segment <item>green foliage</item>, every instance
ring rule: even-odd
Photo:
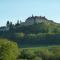
[[[26,36],[30,39],[32,39],[36,38],[36,34],[29,34]]]
[[[25,34],[21,32],[22,33],[16,33],[16,36],[19,38],[24,38]]]
[[[59,25],[54,23],[49,23],[44,22],[40,23],[36,24],[36,23],[32,25],[24,26],[20,26],[19,24],[18,28],[17,26],[15,30],[17,31],[15,32],[20,31],[18,32],[30,33],[60,33],[59,30],[60,32],[60,26]]]
[[[18,56],[18,52],[19,52],[17,44],[15,42],[11,42],[6,39],[0,39],[0,60],[16,60],[17,56]]]
[[[25,45],[29,47],[30,46],[35,46],[38,45],[36,46],[45,45],[49,45],[56,44],[60,44],[60,37],[59,39],[60,35],[60,24],[59,24],[52,22],[48,23],[44,22],[39,23],[35,23],[31,25],[22,25],[18,22],[20,21],[17,21],[17,26],[16,24],[14,25],[13,26],[12,22],[7,21],[7,26],[8,24],[9,30],[8,31],[0,32],[0,37],[2,37],[10,39],[17,42],[20,46],[21,45],[25,46]],[[36,45],[34,45],[34,44],[35,44]]]
[[[25,49],[27,50],[22,50],[21,53],[20,58],[29,59],[33,59],[35,57],[35,53],[34,55],[33,51],[29,50]]]
[[[45,22],[37,23],[35,23],[31,25],[22,25],[19,23],[19,19],[15,25],[11,24],[13,23],[8,21],[7,22],[6,24],[8,28],[11,28],[9,30],[11,33],[12,29],[15,33],[19,32],[17,33],[21,32],[26,33],[60,33],[60,24],[56,23],[52,21],[50,21],[44,17],[42,19],[45,19]],[[34,17],[30,17],[32,18],[35,19],[33,18],[38,18],[38,16]],[[41,17],[39,18],[41,19]],[[48,22],[47,23],[47,21],[48,21]]]
[[[40,57],[35,57],[35,58],[31,60],[42,60],[42,58]]]
[[[22,53],[19,58],[20,59],[35,60],[60,60],[60,47],[54,46],[56,47],[52,46],[54,47],[46,47],[34,48],[28,48],[22,49],[22,52],[20,53]],[[22,58],[21,59],[21,57],[22,57]]]

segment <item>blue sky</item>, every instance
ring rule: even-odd
[[[60,0],[0,0],[0,26],[2,26],[6,25],[6,21],[8,20],[14,22],[12,23],[16,23],[17,20],[20,20],[25,21],[27,17],[31,16],[33,13],[34,17],[35,15],[40,16],[41,15],[42,16],[46,16],[48,19],[53,20],[56,22],[60,23]]]

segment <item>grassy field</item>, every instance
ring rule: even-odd
[[[16,46],[16,43],[12,41],[10,42],[9,40],[6,39],[0,39],[0,46],[2,46],[0,47],[0,52],[1,52],[1,54],[0,55],[1,57],[4,56],[3,58],[0,59],[1,60],[5,58],[7,58],[6,60],[10,59],[10,58],[8,58],[8,56],[10,57],[13,58],[13,56],[12,55],[14,55],[15,57],[14,57],[15,59],[12,60],[18,59],[17,60],[60,60],[60,45],[49,45],[49,46],[40,46],[40,47],[33,47],[33,46],[32,47],[24,47],[24,48],[21,48],[22,47],[18,48],[18,45]],[[15,56],[15,53],[17,53],[17,56]],[[3,55],[2,55],[2,52],[3,52]],[[7,53],[8,53],[8,56],[7,56]],[[12,46],[11,48],[10,46]],[[6,54],[6,56],[4,54]],[[17,57],[17,58],[15,58],[15,57]],[[12,45],[12,44],[14,44]],[[13,52],[11,53],[11,52]],[[2,48],[1,47],[2,47]],[[13,53],[13,54],[12,53]],[[11,55],[12,54],[12,55]]]
[[[29,48],[21,48],[20,50],[21,50],[21,53],[22,55],[20,55],[20,58],[21,58],[21,56],[24,58],[26,57],[26,59],[29,59],[32,58],[32,60],[60,60],[60,45],[53,45],[53,46],[29,47]],[[23,55],[23,56],[22,56]]]
[[[34,47],[22,48],[20,49],[29,49],[33,50],[44,49],[56,48],[60,48],[60,45],[52,45],[50,46],[46,46]]]

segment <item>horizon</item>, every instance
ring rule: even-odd
[[[54,1],[50,0],[51,1],[45,0],[46,1],[42,0],[32,0],[34,1],[30,0],[29,1],[27,0],[0,0],[0,26],[5,26],[7,21],[12,21],[14,25],[17,21],[17,20],[21,20],[23,22],[30,16],[33,14],[35,16],[44,16],[49,20],[53,20],[55,22],[60,23],[59,19],[60,21],[60,12],[59,14],[60,10],[60,6],[59,8],[60,4],[60,2],[59,4],[60,0],[52,0]]]

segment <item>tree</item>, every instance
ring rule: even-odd
[[[22,23],[21,19],[20,21],[20,25]]]
[[[34,52],[29,49],[23,49],[21,52],[20,58],[27,59],[31,59],[31,60],[35,58],[36,57],[34,53]]]
[[[9,27],[10,22],[8,21],[7,20],[6,26]]]
[[[25,34],[22,32],[20,33],[16,33],[16,36],[19,38],[24,38]]]
[[[15,26],[19,26],[20,24],[18,19],[17,22]]]
[[[0,44],[0,60],[16,60],[17,57],[18,55],[18,52],[19,52],[17,44],[15,42],[10,42],[11,41],[5,40],[6,39],[2,40],[2,41],[0,40],[0,43],[2,43]],[[5,40],[5,41],[4,40]]]
[[[29,39],[33,39],[36,38],[36,34],[31,34],[33,33],[27,35]]]

